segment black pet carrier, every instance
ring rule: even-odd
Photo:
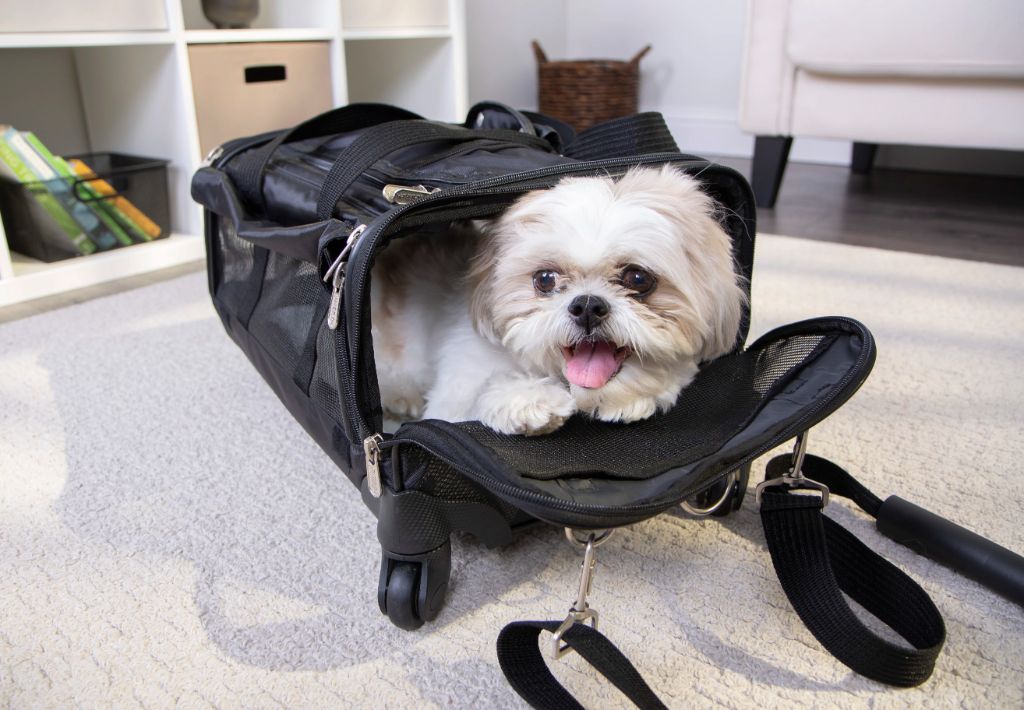
[[[461,126],[429,121],[401,109],[379,105],[351,105],[320,115],[290,130],[234,140],[216,150],[193,179],[192,196],[204,206],[210,293],[223,325],[296,419],[347,475],[377,517],[382,554],[378,598],[381,611],[402,628],[413,629],[436,616],[444,602],[450,571],[450,534],[464,530],[491,547],[509,542],[517,529],[540,521],[562,527],[587,550],[580,593],[565,622],[525,622],[508,626],[499,637],[499,658],[514,687],[533,704],[558,706],[568,701],[538,655],[539,630],[552,630],[556,650],[576,649],[640,703],[657,704],[639,676],[602,636],[584,623],[594,616],[586,600],[595,549],[607,531],[648,518],[680,504],[695,515],[723,515],[740,508],[752,460],[791,438],[799,442],[792,457],[775,459],[758,491],[769,548],[786,592],[813,633],[839,659],[865,675],[896,685],[915,685],[927,679],[946,634],[939,613],[916,584],[819,513],[831,494],[849,496],[871,514],[885,519],[884,505],[835,466],[805,453],[807,431],[845,402],[866,378],[875,358],[874,341],[864,325],[843,317],[818,318],[780,328],[745,346],[749,318],[744,317],[732,353],[704,365],[670,412],[636,423],[610,424],[576,416],[551,435],[532,437],[501,435],[476,422],[411,421],[385,433],[370,332],[369,279],[374,258],[385,246],[453,221],[493,217],[526,191],[551,187],[565,176],[621,174],[632,166],[671,164],[694,176],[721,207],[721,223],[732,237],[737,268],[750,282],[755,230],[754,200],[746,180],[730,169],[679,151],[659,114],[638,114],[579,133],[552,119],[488,103],[475,106]],[[890,625],[911,644],[910,650],[877,637],[849,610],[843,592]]]

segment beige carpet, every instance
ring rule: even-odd
[[[533,530],[506,549],[488,550],[467,539],[456,540],[449,602],[440,619],[416,633],[398,631],[376,609],[378,554],[374,520],[347,481],[294,423],[226,336],[207,302],[204,275],[193,275],[0,326],[0,708],[523,707],[497,668],[493,642],[500,627],[513,619],[561,618],[575,595],[578,556],[554,529]],[[763,236],[755,269],[753,336],[777,325],[814,315],[845,314],[863,320],[878,337],[879,357],[873,374],[857,397],[811,434],[811,450],[847,465],[880,495],[900,494],[1020,552],[1024,550],[1024,269]],[[945,615],[949,638],[933,678],[919,689],[895,690],[855,676],[821,649],[792,612],[772,571],[750,496],[741,512],[722,523],[668,514],[620,532],[600,550],[592,604],[601,612],[604,632],[624,650],[670,707],[1021,707],[1024,703],[1024,610],[879,536],[867,518],[841,502],[829,512],[919,581]],[[624,705],[617,691],[596,684],[578,658],[567,658],[555,671],[592,708]]]

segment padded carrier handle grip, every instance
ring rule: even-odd
[[[1017,554],[952,522],[897,496],[890,496],[879,506],[876,524],[881,533],[925,556],[953,569],[993,590],[1019,605],[1024,606],[1024,558]]]

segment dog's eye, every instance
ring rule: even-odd
[[[558,277],[558,273],[550,270],[542,270],[536,272],[533,276],[533,283],[536,290],[542,293],[550,293],[556,288]]]
[[[637,267],[631,266],[622,271],[621,280],[623,287],[638,294],[645,294],[651,291],[656,284],[656,280],[654,276],[648,272]]]

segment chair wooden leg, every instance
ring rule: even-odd
[[[761,208],[772,208],[776,201],[785,169],[793,137],[783,136],[756,136],[752,172],[752,186],[755,196],[757,206]]]
[[[854,142],[852,147],[851,170],[854,174],[866,175],[870,173],[872,169],[878,145],[874,143],[866,143]]]

